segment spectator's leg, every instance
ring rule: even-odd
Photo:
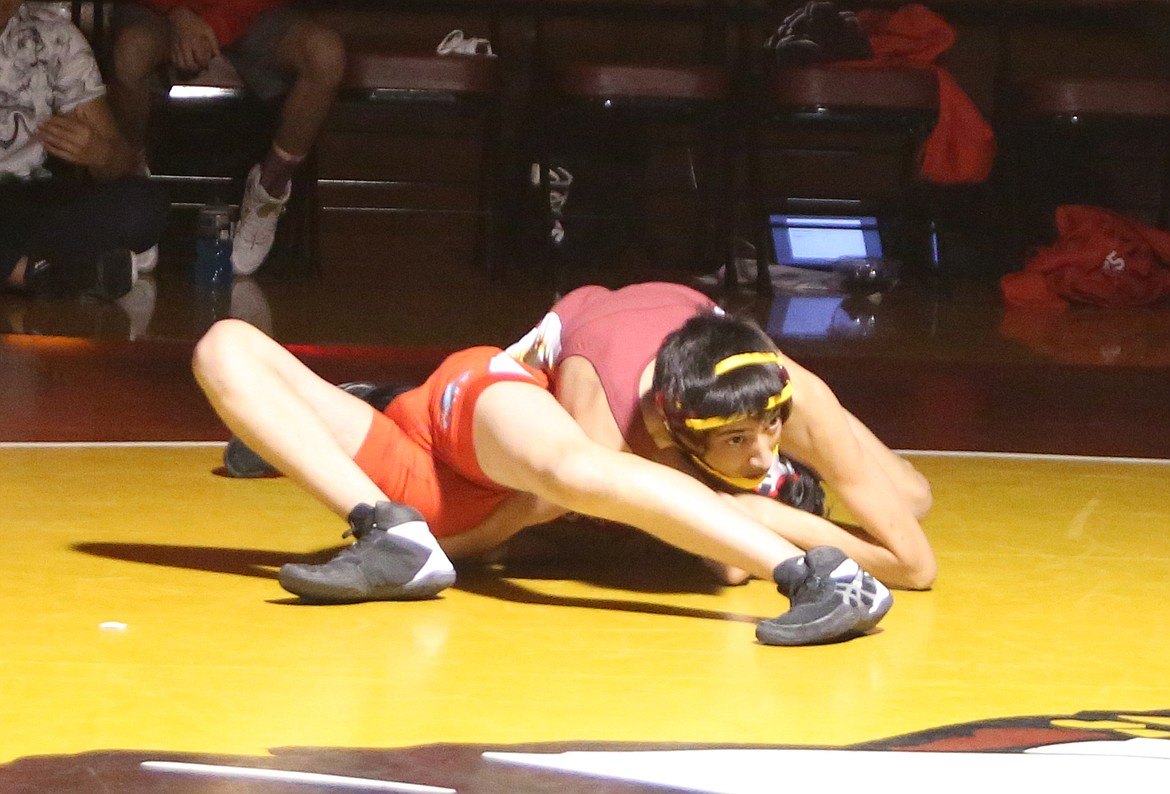
[[[249,31],[228,50],[229,57],[250,87],[264,100],[284,94],[277,130],[268,155],[249,174],[233,241],[232,264],[236,275],[252,274],[263,264],[274,242],[278,219],[290,197],[293,173],[309,152],[333,101],[344,70],[344,52],[340,38],[336,33],[304,15],[280,6],[259,16]]]
[[[168,206],[164,191],[141,176],[107,183],[78,182],[66,179],[36,182],[3,191],[0,202],[0,217],[7,232],[0,236],[0,275],[4,286],[40,295],[67,296],[77,295],[109,299],[119,298],[132,288],[134,276],[130,250],[146,248],[157,243],[165,223]]]
[[[27,260],[29,232],[35,212],[32,203],[27,197],[28,186],[23,183],[0,184],[0,286],[17,288],[23,284],[23,274]]]
[[[261,183],[270,195],[283,196],[287,191],[295,168],[309,152],[334,101],[345,67],[345,54],[340,35],[309,17],[300,17],[277,42],[273,55],[274,65],[294,75],[293,84],[283,103],[271,151],[262,166]]]
[[[29,231],[28,252],[47,257],[87,258],[113,249],[144,250],[157,244],[165,227],[169,205],[164,188],[143,177],[131,177],[107,183],[69,183],[57,186],[50,196],[41,196],[36,219]]]
[[[158,67],[169,60],[169,31],[166,21],[161,15],[137,5],[123,3],[118,5],[114,23],[114,41],[112,49],[112,62],[107,74],[109,99],[124,135],[141,150],[144,149],[151,107],[151,79]]]

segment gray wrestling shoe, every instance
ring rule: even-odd
[[[224,467],[230,476],[234,478],[259,478],[279,475],[278,470],[266,461],[249,447],[237,436],[232,436],[225,447],[223,458]]]
[[[358,505],[349,516],[350,528],[344,536],[355,536],[355,542],[328,562],[320,565],[286,564],[279,570],[278,581],[284,589],[308,601],[320,603],[351,603],[376,600],[414,600],[430,598],[455,583],[454,567],[433,538],[421,514],[413,508],[389,502],[379,502],[372,507],[367,504]],[[409,535],[430,540],[429,544],[411,539]]]
[[[787,646],[822,644],[845,640],[862,634],[877,625],[893,605],[893,599],[888,589],[837,548],[822,546],[810,550],[802,557],[793,558],[777,566],[774,576],[780,591],[792,601],[790,610],[776,618],[762,621],[757,625],[756,636],[762,644]]]

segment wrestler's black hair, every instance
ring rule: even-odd
[[[741,414],[762,419],[769,413],[767,406],[788,384],[788,374],[781,364],[769,362],[737,367],[720,375],[715,374],[716,364],[740,353],[778,353],[777,348],[764,331],[752,321],[712,312],[697,315],[666,337],[658,350],[651,389],[676,440],[696,453],[705,450],[707,431],[693,429],[684,424],[687,418],[729,417]],[[787,418],[792,401],[787,401],[780,406],[782,420]]]

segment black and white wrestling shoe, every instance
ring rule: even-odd
[[[354,536],[355,542],[328,562],[320,565],[286,564],[279,570],[278,581],[283,588],[305,600],[320,603],[350,603],[378,600],[415,600],[432,598],[455,582],[455,570],[431,533],[421,514],[413,508],[386,501],[374,505],[360,504],[349,515],[350,528],[343,537]]]
[[[776,618],[761,621],[757,626],[756,637],[763,644],[788,646],[821,644],[842,641],[863,634],[876,625],[892,607],[893,599],[888,589],[837,548],[822,545],[809,550],[805,555],[788,560],[776,568],[774,578],[781,593],[790,599],[791,609]]]

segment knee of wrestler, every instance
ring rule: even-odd
[[[239,319],[224,319],[214,323],[196,344],[192,359],[192,372],[205,391],[215,391],[220,393],[230,388],[240,374],[256,370],[256,357],[252,343],[256,335],[262,335],[261,331]]]
[[[564,451],[554,457],[555,461],[542,473],[546,499],[570,510],[596,516],[600,507],[599,501],[607,501],[606,495],[612,487],[612,474],[607,468],[604,462],[588,444]]]
[[[112,49],[113,80],[126,84],[134,84],[145,80],[160,63],[157,53],[166,51],[156,39],[156,34],[146,25],[130,25],[118,31]]]

